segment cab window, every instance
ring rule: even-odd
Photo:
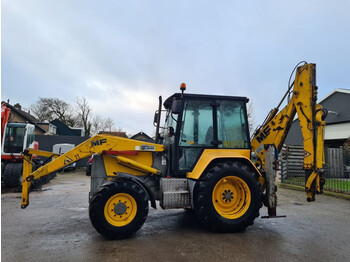
[[[212,140],[213,142],[213,107],[210,105],[211,101],[204,101],[188,100],[190,101],[185,101],[183,114],[182,119],[182,127],[180,131],[179,146],[179,171],[187,171],[192,169],[197,159],[201,153],[203,149],[209,147],[213,147]]]
[[[199,101],[194,100],[190,101],[186,101],[184,106],[183,117],[183,124],[182,128],[180,132],[180,140],[179,145],[185,147],[210,147],[214,146],[210,143],[213,141],[213,108],[210,104],[210,101]]]
[[[247,123],[245,115],[245,105],[244,101],[219,101],[220,105],[217,109],[218,136],[218,140],[223,142],[219,146],[219,148],[231,148],[242,149],[249,148],[249,137]]]
[[[178,116],[177,114],[172,114],[171,110],[170,109],[167,113],[165,121],[165,126],[163,131],[164,143],[165,144],[167,145],[172,144],[174,143],[175,135],[170,135],[168,133],[168,127],[172,127],[174,131],[174,134],[176,133],[176,129]]]
[[[31,126],[27,126],[27,131],[26,129],[27,135],[26,148],[31,148],[32,146],[33,141],[34,143],[34,128]]]
[[[23,127],[15,127],[7,126],[5,133],[4,148],[4,152],[7,153],[19,153],[23,151],[24,141],[25,132],[25,128]]]

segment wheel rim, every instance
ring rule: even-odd
[[[212,195],[212,199],[213,205],[216,211],[223,217],[229,219],[236,219],[244,215],[248,209],[250,205],[251,201],[251,193],[249,188],[245,181],[238,177],[234,176],[227,176],[218,181],[214,188]]]
[[[106,219],[111,225],[115,226],[120,227],[124,226],[128,224],[135,218],[137,211],[137,205],[135,199],[131,195],[124,193],[118,193],[109,198],[106,204],[105,203],[104,214]]]

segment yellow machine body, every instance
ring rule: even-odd
[[[106,170],[107,176],[115,176],[114,172],[117,170],[122,173],[129,173],[136,176],[144,176],[149,173],[156,174],[160,174],[156,169],[151,169],[153,162],[152,152],[138,152],[137,154],[133,155],[114,156],[110,155],[103,155],[104,165]],[[139,167],[138,164],[144,165]]]
[[[82,143],[66,153],[61,155],[57,155],[50,152],[29,149],[24,152],[24,159],[22,183],[22,196],[21,207],[24,208],[29,204],[29,189],[32,181],[56,171],[77,161],[91,156],[96,153],[104,155],[105,168],[108,176],[115,176],[114,172],[117,170],[121,172],[125,172],[137,176],[145,175],[150,173],[152,174],[159,175],[160,171],[152,167],[153,160],[152,155],[153,152],[160,152],[164,151],[164,145],[155,144],[113,136],[103,135],[96,135]],[[32,172],[32,155],[35,155],[47,157],[54,157],[54,160]]]

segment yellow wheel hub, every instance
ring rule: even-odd
[[[135,218],[137,211],[137,205],[135,199],[131,195],[124,193],[118,193],[109,198],[105,205],[104,210],[104,214],[106,219],[111,225],[119,227],[125,226],[131,222]]]
[[[230,219],[236,219],[240,217],[245,214],[249,207],[251,202],[251,193],[249,188],[245,181],[238,177],[234,176],[227,176],[218,181],[214,188],[212,195],[212,199],[213,205],[216,211],[223,217]]]

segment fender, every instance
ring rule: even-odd
[[[113,177],[113,179],[120,180],[130,180],[134,182],[144,189],[148,197],[148,201],[149,199],[151,201],[151,205],[155,210],[156,208],[156,204],[154,195],[145,183],[139,177],[126,173],[115,172],[116,177]]]
[[[250,149],[234,149],[230,150],[226,149],[205,149],[202,154],[192,171],[187,173],[187,178],[190,179],[198,180],[206,169],[213,161],[223,159],[221,160],[228,159],[234,159],[243,162],[252,168],[259,176],[259,182],[263,185],[265,181],[262,175],[250,159]]]

